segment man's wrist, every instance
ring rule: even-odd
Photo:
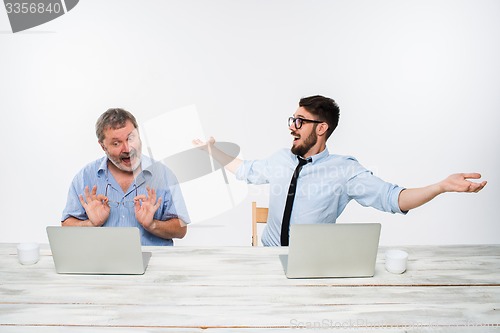
[[[152,219],[152,221],[150,223],[146,224],[141,223],[141,224],[148,232],[153,233],[154,233],[158,226],[157,223],[158,222],[154,219]]]

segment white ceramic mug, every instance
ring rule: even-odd
[[[401,250],[397,250],[389,250],[385,252],[385,266],[386,270],[392,273],[396,274],[400,274],[406,271],[407,265],[408,253]]]
[[[39,244],[35,243],[21,243],[17,245],[17,249],[18,259],[21,264],[25,265],[29,265],[34,264],[38,262],[40,258],[40,251]]]

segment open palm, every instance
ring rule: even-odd
[[[88,218],[93,226],[102,226],[107,220],[109,216],[110,212],[110,208],[108,204],[108,198],[101,194],[97,195],[97,186],[93,186],[92,191],[90,191],[87,185],[84,190],[84,194],[85,198],[81,195],[79,195],[80,202],[84,208]]]

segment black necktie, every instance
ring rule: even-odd
[[[299,174],[301,170],[304,165],[311,161],[310,159],[304,159],[298,156],[297,155],[299,162],[293,174],[290,184],[284,212],[283,216],[281,232],[281,246],[288,246],[289,242],[289,231],[290,219],[296,190],[297,180]]]

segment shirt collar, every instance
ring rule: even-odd
[[[324,147],[326,148],[321,152],[315,155],[309,157],[306,159],[310,159],[312,160],[311,164],[314,164],[319,162],[323,159],[329,156],[329,153],[328,148]],[[294,159],[295,162],[297,158],[298,157],[289,151],[292,159]]]
[[[328,148],[324,147],[326,148],[321,152],[315,155],[311,156],[312,160],[312,164],[319,162],[323,159],[329,156],[329,153]]]

